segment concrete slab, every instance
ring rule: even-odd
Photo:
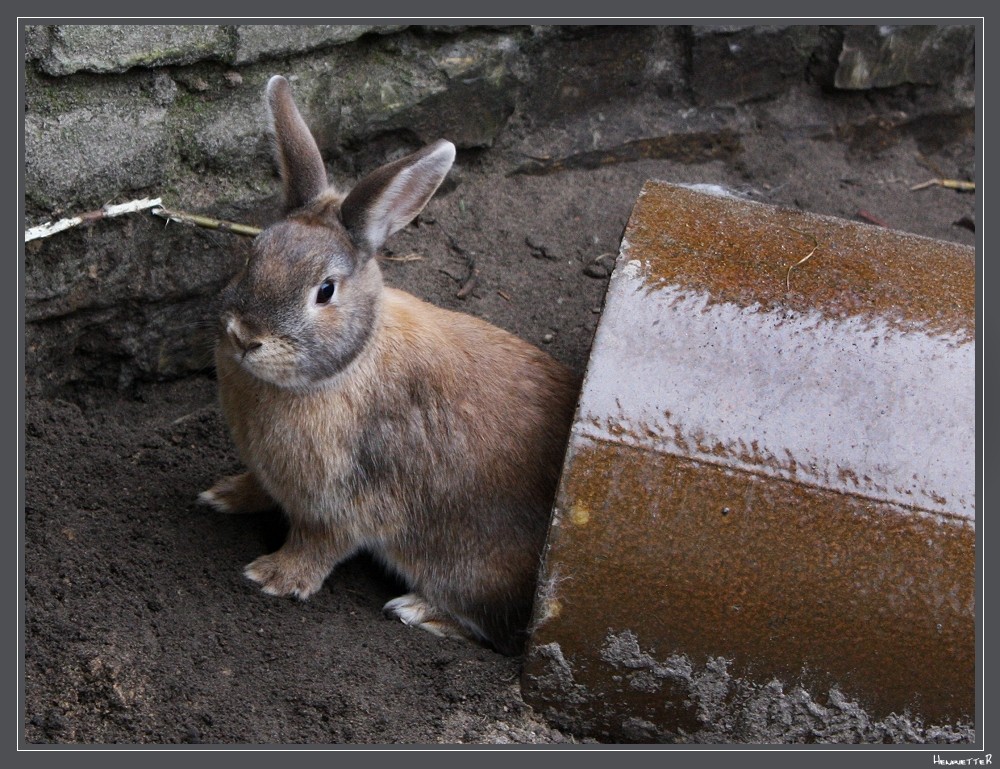
[[[974,249],[652,181],[644,187],[628,225],[594,344],[554,512],[522,687],[525,699],[565,729],[609,740],[731,742],[972,740],[975,714],[975,375]]]

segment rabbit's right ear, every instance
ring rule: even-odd
[[[447,140],[439,140],[421,150],[382,167],[365,177],[354,187],[341,204],[341,218],[353,241],[370,256],[380,249],[387,238],[413,220],[425,206],[446,176],[455,158],[455,146]]]
[[[286,213],[304,206],[327,189],[328,184],[325,167],[316,142],[293,100],[291,88],[287,80],[283,77],[276,75],[269,80],[266,90],[267,100],[272,123],[276,159],[283,185],[283,194]]]

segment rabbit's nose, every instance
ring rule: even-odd
[[[226,325],[226,334],[233,345],[243,352],[244,356],[248,353],[262,347],[262,342],[255,340],[235,318],[230,318]]]

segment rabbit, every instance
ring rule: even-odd
[[[257,235],[247,264],[223,291],[215,358],[221,407],[246,473],[222,479],[198,497],[203,503],[228,514],[282,508],[290,525],[284,546],[251,562],[243,572],[268,594],[306,599],[317,591],[337,564],[363,549],[404,581],[410,592],[385,604],[384,613],[437,635],[470,638],[511,656],[523,652],[541,557],[580,384],[573,371],[536,347],[472,315],[440,309],[405,292],[384,286],[376,255],[388,237],[409,223],[424,207],[448,173],[455,156],[455,145],[443,139],[367,175],[346,195],[329,186],[318,146],[294,103],[290,84],[277,75],[265,87],[282,187],[285,218]]]

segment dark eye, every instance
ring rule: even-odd
[[[331,279],[326,279],[319,287],[317,291],[316,300],[316,304],[327,304],[334,295],[336,291],[336,282]]]

